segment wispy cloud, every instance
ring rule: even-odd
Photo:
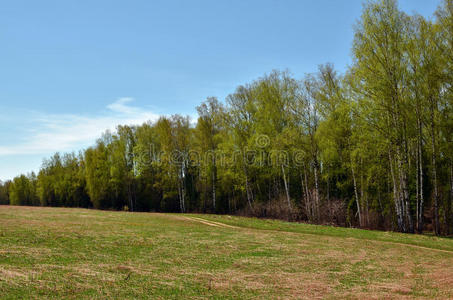
[[[54,152],[61,151],[75,151],[93,144],[95,140],[101,136],[102,132],[109,130],[114,131],[117,125],[132,125],[141,124],[149,120],[154,121],[158,119],[159,115],[147,109],[131,105],[133,98],[121,98],[116,101],[108,105],[105,110],[95,115],[59,114],[52,114],[38,113],[33,116],[29,122],[32,128],[19,133],[22,137],[20,141],[12,144],[0,145],[0,156],[14,155],[39,154],[47,155]]]

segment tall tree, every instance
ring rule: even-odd
[[[211,189],[212,208],[213,212],[216,212],[217,180],[217,163],[216,159],[219,142],[219,133],[222,129],[222,123],[223,105],[214,97],[210,97],[203,103],[197,107],[197,109],[199,116],[196,127],[196,131],[195,131],[199,149],[200,151],[199,162],[206,173],[205,178],[210,181]],[[210,173],[210,177],[206,175]]]

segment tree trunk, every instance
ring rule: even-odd
[[[362,227],[362,221],[360,205],[358,194],[356,179],[355,173],[354,170],[352,156],[351,159],[351,168],[353,179],[354,190],[356,203],[357,207],[357,209],[359,220],[359,226]]]
[[[450,159],[450,198],[447,207],[448,224],[447,222],[448,231],[447,234],[451,234],[452,232],[452,214],[453,192],[453,159]]]
[[[282,172],[284,183],[286,195],[288,207],[290,214],[291,212],[291,203],[289,191],[289,187],[287,181],[283,164],[281,166]]]
[[[421,233],[423,229],[422,226],[422,213],[421,215],[422,207],[422,193],[421,193],[423,186],[421,182],[421,177],[422,173],[420,172],[422,156],[421,157],[420,151],[422,135],[421,126],[421,120],[420,98],[418,92],[418,86],[415,86],[414,90],[415,94],[416,104],[415,109],[416,107],[417,127],[416,155],[416,168],[415,166],[416,172],[416,229],[418,233]],[[417,69],[414,65],[412,68],[415,76],[417,72]]]
[[[178,177],[178,195],[180,210],[181,213],[183,213],[182,201],[181,192],[181,182],[179,178],[179,175]]]
[[[208,176],[206,175],[207,176],[202,176],[204,177],[203,192],[202,196],[203,198],[203,213],[205,213],[207,212],[207,208],[208,194],[209,194],[208,189]]]
[[[424,201],[423,180],[423,175],[424,177],[423,170],[423,153],[422,149],[421,130],[421,126],[420,129],[420,138],[418,150],[419,152],[419,195],[420,199],[419,210],[419,220],[418,229],[421,234],[423,232],[424,222]]]
[[[423,143],[422,136],[422,130],[423,124],[422,124],[420,111],[419,105],[417,105],[417,124],[418,128],[417,147],[417,195],[417,230],[419,233],[423,233],[424,221],[424,201],[423,180],[423,160],[422,141]]]
[[[432,157],[431,155],[432,163],[433,188],[434,212],[434,233],[437,235],[441,234],[440,233],[439,214],[439,199],[437,177],[437,171],[436,150],[435,129],[434,118],[434,114],[433,103],[431,106],[431,131]]]
[[[217,181],[216,166],[215,155],[213,155],[213,162],[212,179],[212,200],[214,214],[216,211],[216,179]]]
[[[299,171],[301,187],[302,197],[302,202],[305,206],[306,208],[307,206],[307,202],[306,195],[305,186],[303,178],[302,172]],[[308,216],[308,211],[307,213],[307,218]]]
[[[408,183],[407,164],[408,166],[407,158],[406,149],[404,153],[404,158],[402,162],[400,161],[401,183],[402,195],[403,199],[402,200],[404,205],[403,206],[406,222],[406,231],[412,233],[414,232],[412,216],[410,210],[410,203],[409,192]]]
[[[129,181],[128,184],[128,193],[127,191],[128,196],[128,200],[130,208],[130,211],[134,211],[134,208],[132,196],[132,189],[130,180],[127,181]]]
[[[181,196],[182,212],[184,213],[186,211],[185,206],[185,192],[184,179],[182,179],[181,186]]]
[[[403,167],[399,151],[397,151],[397,168],[399,183],[399,195],[398,193],[400,209],[402,226],[402,230],[403,232],[407,232],[407,218],[405,204],[405,189],[404,184],[403,171],[402,169]]]
[[[321,221],[320,220],[320,203],[319,194],[320,196],[319,190],[318,175],[318,171],[319,167],[317,158],[315,155],[314,162],[314,171],[315,189],[315,209],[317,222]]]
[[[391,154],[390,147],[388,151],[389,157],[389,162],[392,180],[393,186],[393,193],[395,208],[397,216],[397,223],[398,229],[399,231],[403,231],[403,225],[401,211],[400,201],[399,192],[397,186],[394,168],[393,165],[393,160]]]
[[[304,162],[304,167],[303,172],[304,170],[304,176],[305,184],[302,184],[303,187],[305,187],[305,192],[304,190],[305,196],[305,204],[307,216],[309,220],[309,221],[313,221],[313,215],[312,213],[310,195],[308,185],[308,180],[307,176],[305,163]]]
[[[330,179],[328,175],[327,177],[327,196],[326,194],[327,200],[328,210],[329,222],[333,221],[332,220],[332,209],[330,201]]]
[[[250,209],[252,210],[252,196],[250,188],[249,183],[247,172],[245,174],[246,188],[246,192],[248,204]]]
[[[363,217],[362,224],[363,226],[367,226],[369,223],[369,217],[368,213],[369,209],[368,205],[368,201],[364,194],[365,187],[363,171],[363,159],[361,156],[360,163],[360,171],[361,169],[360,176],[360,201],[362,202],[362,206],[364,205],[364,207],[362,207],[362,217]]]
[[[180,202],[180,207],[181,213],[184,213],[185,211],[185,193],[184,174],[184,162],[183,165],[180,170],[179,180]]]

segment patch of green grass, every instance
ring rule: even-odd
[[[231,299],[274,298],[399,298],[404,295],[425,298],[453,298],[453,253],[431,249],[452,249],[451,240],[420,236],[368,231],[225,216],[134,213],[58,208],[39,208],[0,206],[0,299],[48,298],[61,298],[78,299],[82,298],[169,299],[194,298]],[[409,246],[405,244],[415,245],[428,248]]]
[[[453,251],[453,238],[438,237],[431,235],[423,235],[407,234],[369,230],[318,225],[282,221],[265,219],[249,218],[235,216],[215,215],[203,215],[202,217],[207,220],[210,220],[236,226],[265,230],[273,230],[306,234],[322,235],[334,237],[351,238],[373,241],[379,241],[397,243],[450,251]],[[192,216],[201,217],[195,214]]]

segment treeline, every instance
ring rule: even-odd
[[[353,62],[345,74],[338,74],[330,64],[320,65],[318,73],[306,75],[302,80],[294,79],[290,73],[275,71],[237,89],[224,103],[210,97],[197,108],[199,116],[195,125],[186,117],[176,115],[138,126],[119,126],[115,133],[105,133],[94,146],[78,154],[57,154],[45,161],[38,174],[22,175],[0,186],[0,204],[88,207],[137,211],[154,211],[232,213],[352,226],[414,232],[431,230],[436,234],[451,234],[453,230],[452,202],[453,192],[453,0],[444,0],[432,21],[417,15],[410,16],[398,10],[396,1],[383,0],[365,5],[361,19],[356,25],[352,50]]]

